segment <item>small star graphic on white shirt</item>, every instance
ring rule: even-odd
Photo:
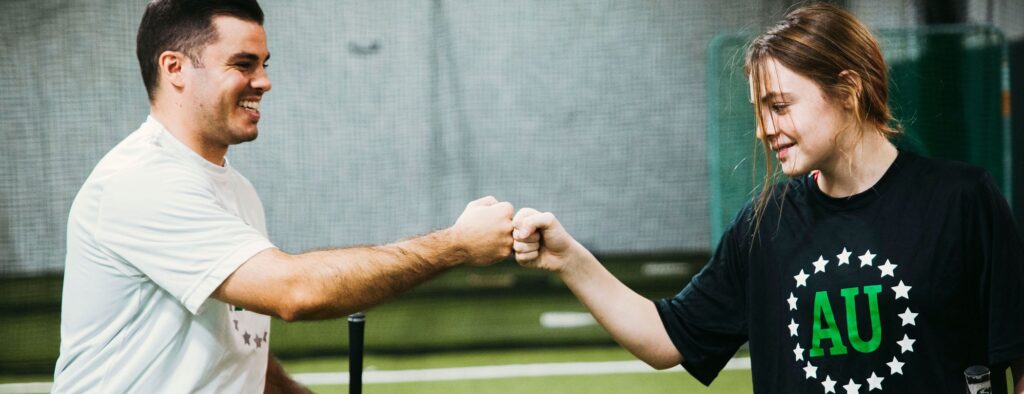
[[[789,310],[797,310],[797,305],[796,305],[798,300],[794,295],[792,291],[787,301],[789,305]]]
[[[828,374],[822,384],[824,387],[825,393],[835,393],[835,386],[837,382],[832,380]]]
[[[847,394],[856,393],[858,393],[861,386],[860,384],[856,384],[852,378],[848,384],[843,386],[843,387],[846,391]]]
[[[878,267],[880,271],[880,277],[891,276],[889,277],[894,277],[894,271],[899,265],[892,264],[887,258],[886,263]]]
[[[800,361],[804,360],[803,352],[804,350],[798,343],[793,351],[795,358],[796,361]]]
[[[902,320],[902,326],[911,325],[916,325],[916,317],[919,313],[914,313],[910,311],[909,306],[905,312],[898,315]]]
[[[876,255],[875,254],[871,254],[870,250],[867,250],[864,255],[859,256],[860,263],[860,267],[868,266],[872,266],[873,264],[873,259]]]
[[[882,386],[881,384],[884,379],[883,377],[878,377],[873,371],[871,375],[867,380],[868,385],[869,383],[869,391],[877,389],[878,390],[882,390]]]
[[[799,335],[797,335],[797,330],[799,326],[799,324],[795,323],[795,320],[791,318],[791,322],[788,326],[790,333],[791,337],[795,337]]]
[[[838,260],[838,264],[836,265],[840,265],[849,264],[849,258],[851,254],[851,252],[847,251],[847,250],[844,246],[843,251],[843,252],[837,255]]]
[[[896,342],[901,348],[901,353],[909,352],[913,352],[913,343],[917,341],[909,338],[907,334],[905,334],[902,340]]]
[[[823,259],[823,255],[818,257],[820,258],[811,264],[815,267],[814,273],[821,272],[825,272],[825,267],[828,263],[828,260]]]
[[[899,361],[894,355],[892,362],[885,363],[890,367],[890,375],[898,374],[903,375],[902,366],[903,368],[904,363]]]
[[[902,279],[897,286],[891,287],[895,293],[895,299],[905,298],[909,300],[909,292],[912,287],[904,284]]]
[[[806,286],[806,281],[809,276],[809,275],[805,273],[802,269],[797,276],[796,274],[793,278],[797,281],[796,287]]]
[[[812,365],[811,365],[808,360],[806,367],[802,368],[804,369],[806,375],[806,379],[815,378],[816,380],[817,376],[817,367]]]

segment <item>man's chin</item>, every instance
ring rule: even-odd
[[[232,133],[231,138],[230,145],[235,145],[255,140],[258,136],[258,130],[254,130],[241,133]]]

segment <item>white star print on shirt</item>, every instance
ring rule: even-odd
[[[813,264],[815,268],[814,273],[821,272],[825,273],[825,267],[828,263],[828,260],[824,260],[823,256],[819,256],[819,259],[812,263]]]
[[[869,383],[869,391],[877,389],[882,391],[882,386],[881,384],[884,379],[883,377],[878,377],[873,371],[871,375],[867,380],[868,385]]]
[[[837,255],[838,261],[839,261],[837,265],[840,265],[849,264],[849,258],[851,254],[851,252],[847,251],[847,250],[844,246],[843,251],[843,252]]]
[[[880,271],[880,277],[891,276],[889,277],[894,277],[894,271],[899,265],[892,264],[887,258],[886,263],[878,267]]]
[[[901,353],[909,352],[913,352],[913,343],[917,341],[909,338],[907,334],[904,334],[903,340],[897,341],[901,348]]]
[[[873,264],[873,259],[876,255],[875,254],[871,254],[870,250],[867,250],[864,255],[859,256],[860,264],[861,267],[868,266],[872,266]]]
[[[902,320],[902,326],[911,325],[916,325],[916,317],[919,313],[912,313],[908,306],[905,312],[898,315]]]
[[[858,393],[861,386],[860,384],[856,384],[852,378],[848,384],[843,386],[843,387],[846,391],[847,394],[856,393]]]
[[[895,299],[905,298],[909,300],[909,292],[913,286],[908,286],[904,284],[902,279],[897,286],[891,287],[895,293]]]
[[[825,393],[835,393],[835,386],[837,382],[832,380],[828,374],[822,384],[824,387]]]
[[[806,281],[809,276],[809,275],[805,273],[802,269],[798,275],[794,276],[794,278],[797,282],[796,287],[806,286]]]
[[[904,363],[899,361],[894,355],[892,362],[885,363],[890,367],[890,375],[898,374],[903,375],[902,368]]]
[[[806,367],[803,368],[806,374],[806,379],[815,378],[816,380],[817,376],[817,367],[812,365],[808,360]]]

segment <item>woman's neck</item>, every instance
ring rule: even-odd
[[[817,181],[818,188],[828,196],[839,198],[851,196],[865,191],[874,186],[882,177],[896,159],[898,152],[895,146],[877,130],[871,129],[865,129],[861,139],[845,150],[845,154],[837,153],[826,168],[821,168]]]

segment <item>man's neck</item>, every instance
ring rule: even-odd
[[[820,190],[829,196],[839,198],[851,196],[865,191],[877,184],[895,160],[898,154],[898,150],[889,140],[876,130],[864,130],[861,140],[848,149],[845,155],[839,154],[832,162],[830,168],[822,168],[820,174],[816,179]]]
[[[157,105],[151,105],[151,114],[157,121],[161,123],[168,132],[190,149],[214,165],[221,166],[225,164],[225,158],[228,148],[226,145],[222,146],[207,142],[203,139],[202,132],[196,128],[184,117],[162,111]]]

